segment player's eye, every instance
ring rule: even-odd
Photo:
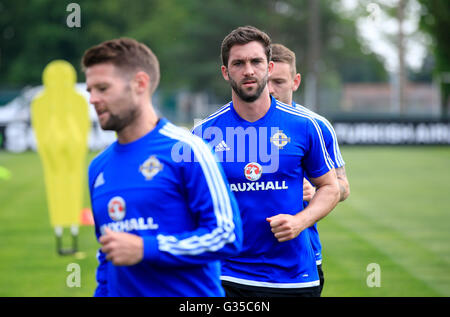
[[[270,80],[271,84],[276,85],[278,86],[283,84],[285,82],[281,80]]]
[[[104,85],[106,86],[101,85],[103,86],[99,86],[97,89],[99,90],[97,91],[104,92],[108,89],[108,86]]]

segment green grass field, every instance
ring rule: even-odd
[[[342,203],[327,217],[318,224],[323,245],[325,280],[324,296],[450,296],[450,147],[343,147],[342,151],[347,164],[347,173],[351,186],[351,194],[348,200]],[[98,245],[94,237],[93,227],[81,227],[79,247],[85,256],[58,256],[55,251],[55,241],[47,211],[42,169],[37,154],[31,152],[20,154],[0,152],[0,165],[10,170],[13,176],[8,180],[0,180],[0,296],[91,296],[95,287],[96,252]],[[81,269],[81,287],[67,287],[66,280],[70,273],[66,267],[71,263],[78,263]],[[371,263],[377,263],[380,268],[380,287],[369,287],[366,282],[370,273],[366,268]],[[86,188],[85,205],[89,207]]]

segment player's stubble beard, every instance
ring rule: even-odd
[[[119,113],[115,114],[109,111],[109,117],[107,121],[101,126],[103,130],[109,130],[119,132],[129,125],[133,123],[135,119],[139,116],[139,112],[137,107],[133,102],[131,94],[131,87],[128,83],[124,89],[123,93],[121,94],[121,98],[114,103],[118,104],[122,104],[126,103],[128,105]]]
[[[252,93],[247,93],[244,89],[240,87],[237,83],[230,75],[228,71],[227,72],[230,84],[233,90],[239,97],[241,99],[245,102],[253,102],[259,98],[262,92],[266,86],[268,81],[268,71],[265,75],[261,80],[259,80],[255,77],[250,77],[246,78],[242,81],[240,82],[243,82],[250,79],[251,80],[255,80],[257,84],[257,86],[256,90]]]

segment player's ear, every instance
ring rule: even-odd
[[[295,91],[299,88],[301,81],[301,75],[302,74],[298,73],[294,76],[293,85],[293,86],[292,90]]]
[[[149,90],[150,80],[151,80],[149,76],[146,72],[140,71],[134,75],[133,82],[135,90],[137,93],[141,93],[145,92]]]
[[[269,61],[268,66],[268,75],[270,76],[272,73],[274,67],[274,63],[273,61]]]
[[[229,80],[228,71],[227,67],[223,65],[221,67],[221,71],[224,79],[227,81]]]

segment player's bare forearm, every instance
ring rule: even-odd
[[[339,201],[340,197],[340,189],[335,170],[333,169],[321,177],[315,178],[311,178],[311,182],[316,186],[316,192],[315,194],[304,211],[300,212],[297,216],[301,217],[305,228],[309,227],[327,215],[336,205]]]
[[[349,197],[350,193],[350,188],[348,180],[346,174],[345,168],[343,165],[342,167],[336,168],[336,174],[339,186],[340,197],[339,201],[343,201]]]
[[[269,222],[272,232],[279,242],[287,241],[295,238],[305,229],[309,227],[327,215],[336,205],[339,201],[339,187],[336,175],[334,169],[323,175],[317,178],[310,179],[317,188],[316,192],[309,204],[303,211],[295,215],[283,214],[279,214],[266,219]]]

